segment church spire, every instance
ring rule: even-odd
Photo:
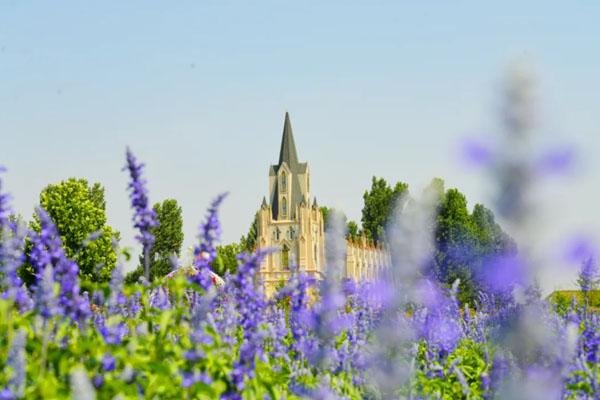
[[[279,161],[280,166],[284,161],[291,168],[298,164],[298,158],[295,144],[290,120],[288,111],[286,111],[280,152]]]

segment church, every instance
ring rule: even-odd
[[[269,296],[290,277],[290,266],[295,265],[300,270],[317,279],[324,277],[326,240],[323,216],[317,203],[316,197],[310,198],[310,169],[308,163],[299,161],[289,115],[286,111],[278,163],[269,167],[268,177],[269,197],[263,199],[258,215],[257,232],[257,246],[263,248],[275,248],[280,250],[267,256],[263,262],[258,275],[265,292]],[[369,244],[364,238],[357,242],[347,241],[346,266],[343,277],[359,280],[374,279],[383,268],[389,264],[389,254],[385,248]]]

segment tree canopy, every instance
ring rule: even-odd
[[[243,235],[240,239],[239,245],[241,250],[248,252],[253,252],[255,249],[257,239],[258,225],[258,213],[256,213],[253,219],[248,231],[246,235]]]
[[[496,221],[492,211],[480,204],[475,205],[472,212],[469,211],[466,197],[457,189],[445,189],[443,180],[436,177],[424,191],[424,197],[435,212],[430,228],[433,232],[433,245],[430,265],[425,273],[433,275],[442,284],[450,286],[456,279],[460,279],[459,298],[462,302],[475,303],[481,288],[478,278],[478,272],[486,266],[486,261],[495,256],[516,251],[516,244],[502,229]],[[385,241],[385,233],[396,207],[402,208],[410,198],[407,184],[399,182],[392,186],[382,178],[373,177],[370,189],[363,194],[364,205],[362,211],[362,231],[369,238],[377,242]],[[359,226],[348,223],[349,232],[360,235]]]
[[[176,199],[167,199],[154,205],[153,209],[156,213],[158,225],[150,229],[155,238],[154,243],[150,250],[149,259],[150,281],[163,277],[173,269],[173,259],[180,256],[182,244],[184,240],[182,210]],[[143,273],[143,256],[140,256],[140,266],[129,274],[125,280],[129,283],[136,282]]]
[[[346,226],[346,238],[352,240],[358,240],[362,234],[356,222],[348,219],[344,213],[341,213],[345,222]],[[319,209],[323,217],[323,223],[325,229],[329,221],[329,217],[334,209],[322,205]]]
[[[245,251],[240,244],[234,242],[226,245],[217,246],[217,256],[213,262],[212,265],[214,272],[222,276],[224,276],[227,272],[231,274],[237,273],[238,262],[237,257],[240,252]]]
[[[101,184],[95,183],[90,186],[87,180],[72,178],[56,184],[49,185],[40,192],[40,205],[52,219],[56,226],[64,247],[66,255],[77,263],[80,269],[80,276],[85,280],[93,282],[108,281],[116,264],[117,256],[112,242],[120,235],[107,224],[104,194],[104,189]],[[32,229],[39,231],[40,227],[39,219],[36,213],[31,224]]]
[[[510,236],[504,232],[496,221],[492,211],[480,204],[475,205],[472,212],[469,212],[466,197],[457,189],[449,189],[440,197],[436,212],[434,239],[434,252],[431,267],[431,271],[440,282],[448,286],[452,284],[456,279],[460,279],[459,292],[459,300],[464,303],[476,304],[482,285],[479,279],[479,274],[483,268],[490,268],[488,261],[497,256],[511,254],[516,251],[516,245]],[[438,191],[440,182],[436,182]]]
[[[392,187],[382,178],[373,177],[370,190],[366,191],[363,195],[364,202],[361,219],[363,231],[367,238],[371,239],[377,243],[384,239],[385,231],[394,209],[402,199],[407,198],[408,192],[408,184],[399,182]]]

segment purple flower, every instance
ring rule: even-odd
[[[264,258],[271,250],[260,249],[253,254],[240,254],[238,257],[241,263],[237,272],[226,284],[232,286],[232,290],[235,295],[236,307],[240,317],[239,324],[243,331],[238,360],[234,362],[231,377],[235,391],[243,391],[245,377],[253,377],[255,358],[263,356],[264,338],[260,331],[260,326],[264,320],[266,302],[262,292],[256,291],[255,276]]]
[[[528,281],[527,264],[517,255],[510,254],[497,256],[486,261],[480,271],[478,272],[479,278],[486,290],[494,294],[507,296],[511,294],[516,285],[525,286]]]
[[[584,356],[586,361],[593,364],[600,362],[600,317],[597,315],[588,315],[584,322],[584,329],[579,339],[580,343],[580,354]]]
[[[116,365],[116,361],[114,357],[110,354],[108,353],[103,356],[103,357],[101,361],[102,367],[102,368],[105,372],[109,372],[114,370]]]
[[[104,383],[104,376],[100,374],[96,374],[92,380],[92,382],[95,388],[98,389],[102,387]]]
[[[580,289],[585,296],[592,290],[598,279],[598,272],[596,263],[594,258],[591,257],[583,262],[579,275],[578,282]]]
[[[171,305],[167,291],[162,287],[158,287],[153,289],[150,295],[150,305],[161,310],[171,309]]]
[[[492,162],[493,158],[493,153],[489,146],[481,142],[473,140],[468,140],[463,143],[462,150],[463,155],[465,160],[468,164],[473,165],[479,167],[488,165]]]
[[[536,168],[539,175],[543,176],[548,175],[568,172],[573,166],[575,158],[575,151],[571,148],[555,148],[544,153],[536,162]]]
[[[187,388],[199,382],[209,385],[212,381],[211,377],[205,372],[198,373],[186,372],[182,372],[182,387]]]
[[[17,305],[20,311],[26,311],[32,308],[33,304],[28,291],[18,275],[18,270],[24,261],[25,257],[23,252],[25,241],[26,229],[22,226],[18,224],[13,224],[12,226],[6,227],[0,227],[0,275],[4,276],[0,285],[0,293],[2,298],[12,299]]]
[[[16,333],[12,340],[7,359],[6,366],[12,370],[9,381],[9,386],[16,397],[22,397],[25,389],[25,380],[26,376],[25,367],[25,348],[26,334],[23,329],[16,330]]]
[[[184,353],[184,357],[187,361],[191,361],[194,362],[199,360],[205,357],[205,355],[203,351],[197,350],[189,350],[191,351],[187,351]]]
[[[54,292],[54,283],[53,274],[54,276],[52,265],[48,265],[43,270],[41,277],[38,281],[34,290],[34,295],[35,309],[43,318],[48,319],[57,314],[57,310],[58,308],[56,298]]]
[[[597,253],[598,253],[595,245],[586,237],[581,235],[570,238],[565,249],[564,253],[564,257],[566,261],[573,263],[579,264],[588,259],[596,257]]]
[[[443,357],[453,351],[461,337],[464,337],[456,295],[458,281],[455,282],[449,296],[445,295],[436,285],[428,281],[424,281],[421,286],[420,295],[424,308],[417,313],[418,317],[414,319],[415,325],[415,329],[419,337],[427,341],[429,345],[439,351],[439,355]]]
[[[104,318],[101,314],[96,314],[94,320],[95,326],[102,336],[106,344],[117,345],[121,344],[126,335],[129,333],[129,329],[125,323],[121,322],[107,325]]]
[[[230,346],[234,346],[236,339],[236,332],[238,324],[238,314],[236,309],[235,292],[235,288],[231,285],[225,285],[217,294],[212,303],[211,307],[215,321],[216,328],[220,335],[222,342]],[[226,281],[230,281],[231,276],[226,277]]]
[[[119,262],[113,270],[109,287],[110,287],[110,293],[108,301],[108,310],[109,314],[123,313],[126,305],[126,298],[123,292],[123,268],[121,263]]]
[[[38,208],[37,213],[40,223],[40,232],[31,236],[32,248],[29,259],[36,272],[37,278],[36,291],[42,291],[44,296],[36,295],[39,301],[45,296],[49,296],[49,282],[42,282],[42,275],[50,265],[53,269],[53,277],[55,282],[59,283],[60,287],[58,298],[58,310],[60,314],[80,323],[87,319],[91,314],[88,299],[80,294],[78,274],[79,270],[77,264],[66,256],[62,247],[61,239],[51,218],[42,208]],[[45,306],[38,304],[38,309]],[[42,283],[47,287],[41,288]]]
[[[1,178],[0,180],[0,229],[8,226],[8,217],[10,213],[10,207],[9,205],[10,197],[7,193],[3,193],[3,183]],[[7,170],[4,167],[0,165],[0,175]]]
[[[9,388],[5,388],[0,391],[0,400],[14,400],[17,398]]]
[[[138,229],[140,233],[135,237],[143,246],[144,255],[145,275],[146,281],[149,281],[149,256],[150,250],[156,237],[149,231],[154,227],[158,225],[156,213],[149,205],[146,186],[146,181],[142,176],[144,164],[138,163],[132,152],[127,147],[126,154],[127,165],[123,168],[128,170],[130,175],[130,180],[128,187],[130,194],[131,205],[134,210],[134,214],[133,219],[134,227]]]
[[[216,244],[220,240],[221,232],[221,228],[218,216],[218,208],[228,193],[223,193],[214,200],[208,210],[205,222],[200,225],[199,230],[199,234],[200,244],[194,250],[194,256],[195,258],[194,265],[197,271],[190,279],[197,284],[205,291],[213,284],[211,273],[210,265],[216,257]]]
[[[4,277],[0,285],[0,297],[11,299],[16,302],[21,311],[25,311],[31,309],[32,303],[29,294],[18,275],[17,271],[24,261],[24,256],[23,252],[26,229],[19,224],[10,222],[8,217],[11,210],[9,204],[10,196],[2,191],[3,182],[0,177],[0,276]],[[0,174],[6,170],[0,165]]]
[[[141,294],[138,290],[135,293],[128,298],[127,303],[128,316],[130,317],[134,317],[138,314],[141,309],[140,298],[141,300]]]
[[[308,288],[316,282],[304,273],[300,273],[297,269],[294,269],[287,285],[278,291],[275,299],[278,301],[289,301],[290,307],[289,325],[293,340],[290,346],[293,353],[298,359],[306,359],[312,356],[317,346],[316,340],[307,327],[314,326],[312,310],[309,307],[309,301]]]
[[[277,359],[277,358],[285,360],[287,362],[289,359],[288,350],[284,343],[285,339],[288,335],[288,331],[286,321],[285,311],[281,308],[271,304],[269,308],[267,317],[268,329],[267,337],[271,340],[271,349],[270,354],[273,358]]]
[[[318,341],[317,351],[308,357],[317,368],[335,370],[339,362],[335,356],[337,353],[335,350],[336,339],[347,326],[347,321],[341,313],[341,309],[345,302],[345,298],[338,289],[337,285],[332,285],[330,281],[326,278],[321,284],[320,290],[321,300],[314,305],[311,317],[305,324],[312,328]],[[304,314],[305,317],[311,314]]]

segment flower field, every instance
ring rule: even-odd
[[[430,399],[587,399],[598,398],[600,391],[600,317],[585,304],[572,304],[560,313],[536,291],[529,278],[530,260],[517,253],[487,261],[486,288],[476,306],[458,304],[458,281],[448,289],[420,271],[420,234],[399,223],[391,232],[392,265],[379,280],[356,283],[342,278],[344,231],[334,216],[327,230],[327,270],[323,279],[316,281],[297,270],[272,298],[265,298],[255,277],[268,248],[241,254],[236,274],[225,276],[223,285],[217,286],[210,268],[220,236],[218,209],[225,196],[216,197],[200,227],[193,274],[176,274],[151,283],[124,285],[122,262],[113,270],[110,284],[99,284],[91,293],[81,288],[78,265],[65,254],[56,226],[43,208],[36,210],[41,229],[29,230],[9,218],[10,207],[7,192],[0,186],[1,269],[0,332],[0,399],[38,398],[263,399]],[[148,254],[155,238],[148,232],[157,222],[149,206],[142,166],[128,149],[126,169],[130,177],[130,197],[143,254]],[[589,292],[596,277],[595,264],[585,262],[580,281],[583,295]],[[25,261],[33,267],[36,282],[27,288],[17,272]],[[500,180],[504,188],[519,188],[520,181],[509,180],[516,174],[507,174]],[[511,205],[510,212],[521,213],[517,198],[501,198],[501,205]],[[419,206],[414,207],[410,226],[424,226]],[[518,160],[511,159],[509,167],[522,166]],[[497,162],[496,172],[507,165]]]

